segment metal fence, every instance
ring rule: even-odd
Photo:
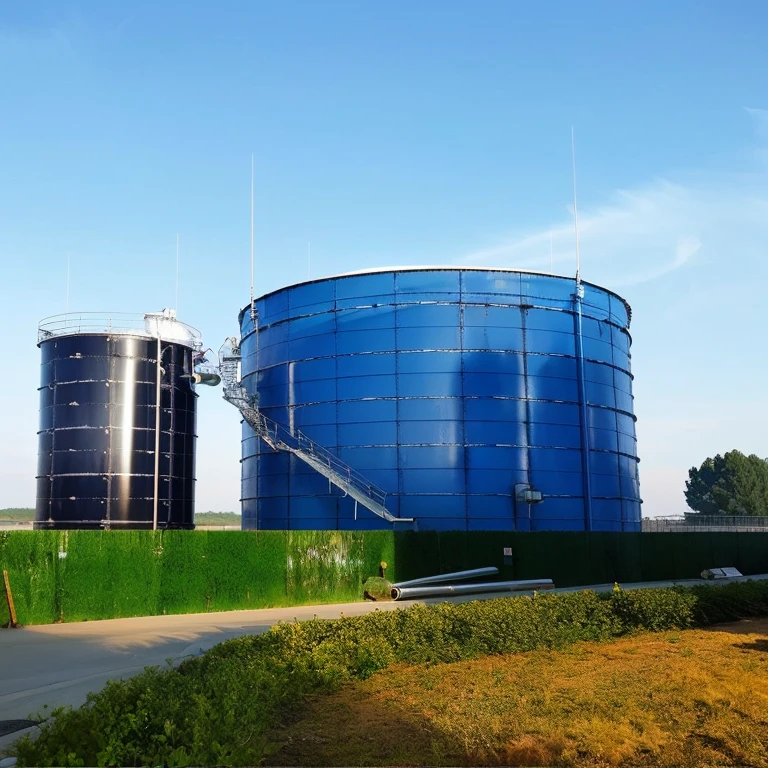
[[[691,514],[682,516],[650,518],[642,518],[642,532],[763,532],[768,533],[768,516],[696,515]]]

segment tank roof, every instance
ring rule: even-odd
[[[285,290],[302,285],[322,282],[335,279],[391,272],[432,271],[465,271],[514,273],[541,276],[555,279],[575,281],[575,276],[559,275],[547,272],[517,268],[450,265],[410,265],[404,266],[377,267],[335,274],[319,278],[314,278],[297,282],[268,292],[257,298],[258,301]],[[616,292],[591,282],[582,280],[582,284],[590,286],[613,296],[622,302],[626,308],[628,319],[628,326],[631,321],[632,311],[628,302]],[[249,303],[240,311],[240,316],[250,308]]]
[[[144,313],[129,313],[81,312],[56,315],[45,318],[38,324],[38,344],[54,337],[77,335],[112,335],[135,336],[145,338],[159,338],[163,341],[198,349],[202,347],[202,334],[195,328],[177,320],[175,310],[165,309],[160,312]]]

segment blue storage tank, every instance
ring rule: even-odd
[[[640,530],[641,511],[630,361],[630,306],[619,296],[595,285],[552,275],[500,269],[407,267],[363,272],[304,282],[257,298],[255,323],[248,307],[240,315],[243,385],[258,396],[262,413],[297,434],[300,430],[387,492],[387,509],[396,516],[414,518],[418,530]],[[393,526],[355,503],[295,455],[271,449],[243,423],[242,498],[244,529],[373,529]]]

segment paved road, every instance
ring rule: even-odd
[[[334,618],[340,615],[359,615],[377,608],[391,609],[400,603],[359,603],[171,616],[160,616],[26,627],[18,630],[0,630],[0,720],[23,720],[42,710],[65,705],[80,706],[89,692],[100,690],[108,680],[133,675],[147,666],[160,665],[199,653],[225,640],[242,635],[263,633],[277,622],[318,618]],[[16,739],[22,732],[0,736],[0,753]]]
[[[199,653],[225,640],[245,634],[257,634],[268,630],[274,623],[313,618],[333,618],[341,615],[359,615],[377,608],[388,609],[402,604],[365,602],[348,604],[171,616],[161,616],[27,627],[16,630],[0,630],[0,721],[26,718],[46,706],[51,708],[67,704],[78,706],[83,703],[88,692],[101,689],[107,680],[135,674],[146,666],[159,665]]]
[[[411,606],[414,602],[369,602],[172,616],[161,616],[27,627],[16,630],[0,630],[0,721],[26,719],[47,705],[49,709],[68,704],[76,707],[83,703],[88,692],[101,689],[108,680],[136,674],[146,666],[159,665],[199,653],[225,640],[242,635],[262,633],[278,622],[365,614],[374,610],[388,610]],[[624,586],[634,588],[703,583],[699,579],[683,582],[655,582]],[[453,597],[452,602],[500,597],[493,594]],[[572,591],[580,589],[610,590],[613,585],[595,585],[555,591]],[[18,732],[0,738],[0,752],[18,736]],[[441,602],[440,598],[419,602]]]

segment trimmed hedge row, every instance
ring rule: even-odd
[[[420,663],[446,662],[544,648],[560,648],[583,640],[607,640],[639,630],[681,629],[707,625],[715,621],[768,614],[768,581],[713,586],[652,590],[567,593],[415,607],[407,610],[379,611],[359,617],[278,625],[266,634],[232,639],[173,669],[151,668],[127,681],[110,682],[102,692],[89,695],[87,703],[78,710],[60,709],[44,725],[37,741],[25,736],[15,747],[20,765],[55,765],[255,765],[275,747],[264,738],[268,727],[278,722],[287,709],[310,693],[329,692],[346,680],[365,678],[395,662]]]

